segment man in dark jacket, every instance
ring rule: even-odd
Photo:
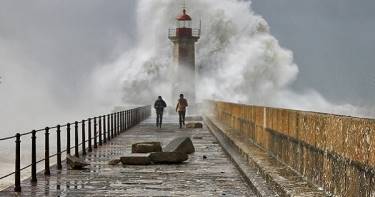
[[[157,116],[156,121],[156,126],[161,128],[162,122],[163,111],[165,107],[167,107],[166,103],[165,102],[160,95],[159,97],[158,95],[158,99],[155,101],[154,106],[154,107],[156,111]]]

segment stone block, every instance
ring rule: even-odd
[[[132,144],[132,153],[144,153],[157,152],[161,152],[162,150],[162,148],[160,142],[142,142],[138,143]]]
[[[328,157],[324,157],[323,162],[323,173],[322,177],[323,181],[323,186],[324,190],[333,192],[333,181],[334,177],[332,176],[333,170],[333,165],[332,161]]]
[[[195,151],[194,145],[189,137],[179,137],[174,139],[168,144],[168,145],[163,148],[163,152],[180,152],[188,154],[194,153]]]
[[[180,152],[153,152],[155,153],[150,153],[150,158],[153,163],[161,163],[170,164],[177,163],[181,163],[187,160],[188,159],[188,155],[186,153]]]
[[[297,135],[299,140],[306,142],[306,133],[304,125],[306,120],[305,115],[305,113],[300,111],[298,112],[297,113],[297,127],[298,133]]]
[[[343,133],[343,116],[329,115],[325,128],[326,132],[326,150],[336,153],[342,156],[344,155],[344,142],[345,136]]]
[[[369,147],[369,151],[368,149],[369,155],[369,160],[368,164],[374,168],[375,168],[375,120],[371,120],[370,122],[369,120],[369,131],[367,136],[366,141],[368,141]],[[374,187],[374,195],[375,193],[375,185]]]
[[[358,118],[345,118],[343,122],[343,126],[344,130],[343,131],[345,135],[344,147],[345,151],[345,157],[346,157],[352,160],[358,161],[363,163],[367,163],[368,157],[368,146],[361,141],[364,140],[364,139],[366,131],[362,128],[362,120]]]
[[[119,159],[112,159],[114,160],[110,160],[108,163],[108,165],[116,165],[120,163],[122,161]]]
[[[332,172],[333,182],[332,184],[333,194],[337,195],[341,195],[344,194],[345,190],[345,186],[346,172],[347,166],[344,159],[339,158],[335,158],[333,161],[332,168]]]
[[[186,128],[202,128],[203,126],[204,125],[200,122],[187,122],[186,124]]]
[[[273,129],[274,131],[278,131],[279,133],[279,109],[277,108],[273,108],[272,113]]]
[[[314,113],[307,113],[306,112],[305,117],[304,125],[303,125],[306,136],[305,137],[305,142],[313,146],[316,146],[316,132],[317,134],[316,127],[316,123],[317,115]]]
[[[297,112],[292,110],[289,111],[288,120],[288,133],[290,137],[296,138],[298,137],[297,134]]]
[[[326,150],[326,144],[327,138],[326,127],[328,116],[321,114],[316,114],[314,118],[315,123],[314,125],[316,133],[316,147],[321,150]]]
[[[255,109],[256,125],[261,126],[263,126],[264,122],[264,111],[263,107],[254,107]]]
[[[288,134],[289,129],[289,125],[288,121],[289,114],[287,109],[282,109],[281,112],[281,118],[280,116],[281,121],[280,132],[284,134],[284,135],[288,135],[289,133]]]
[[[74,156],[68,155],[67,154],[66,159],[67,163],[71,169],[82,169],[86,166],[91,165],[85,161],[84,160]]]
[[[350,167],[348,164],[346,171],[346,183],[351,183],[345,185],[345,196],[360,196],[360,190],[370,190],[364,186],[366,185],[361,185],[361,181],[360,180],[361,175],[364,176],[356,167],[351,165]]]
[[[141,153],[133,153],[135,154],[130,154],[120,157],[122,164],[127,165],[147,165],[151,164],[150,154],[148,153],[143,154]]]
[[[266,108],[266,128],[272,128],[272,112],[271,108],[267,107]]]

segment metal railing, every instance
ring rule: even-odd
[[[21,192],[21,171],[31,167],[31,182],[36,183],[37,181],[37,164],[44,161],[44,175],[49,176],[50,174],[50,158],[57,156],[57,162],[56,166],[58,170],[62,170],[62,162],[61,157],[62,153],[71,154],[71,149],[74,149],[74,156],[79,157],[79,146],[82,149],[81,156],[93,151],[93,150],[106,143],[123,132],[150,116],[151,112],[151,106],[145,106],[136,108],[104,115],[86,119],[52,127],[47,127],[43,129],[35,130],[25,133],[18,133],[14,136],[0,138],[0,142],[7,140],[15,139],[15,171],[0,177],[0,180],[15,174],[14,187],[14,192]],[[31,135],[31,164],[21,168],[21,137]],[[44,131],[44,158],[40,160],[36,161],[36,134]],[[56,145],[57,150],[55,154],[50,155],[49,135],[54,130],[56,133]],[[61,150],[61,133],[64,128],[66,132],[66,150]],[[71,133],[72,129],[74,133],[74,146],[71,148]],[[81,141],[79,144],[79,126],[81,129]],[[88,143],[87,151],[86,148],[86,143]],[[86,134],[88,135],[86,140]]]
[[[192,35],[190,36],[195,37],[200,37],[201,31],[201,29],[192,29]],[[168,29],[168,37],[175,37],[177,36],[176,29]]]

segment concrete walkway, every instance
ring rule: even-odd
[[[45,177],[42,172],[38,174],[38,183],[34,186],[30,185],[30,181],[26,180],[22,182],[22,191],[21,195],[30,196],[255,196],[242,179],[240,174],[222,149],[218,143],[205,126],[203,129],[178,129],[178,125],[172,122],[178,121],[176,117],[167,117],[166,124],[160,129],[155,127],[153,118],[145,121],[117,137],[99,148],[88,154],[85,159],[92,164],[86,170],[67,170],[66,166],[63,166],[63,170],[59,171],[54,167],[51,168],[51,176]],[[107,162],[112,159],[119,158],[122,154],[131,152],[131,143],[146,141],[160,141],[164,145],[174,138],[179,136],[190,136],[196,148],[196,152],[190,155],[188,161],[182,164],[174,165],[124,166],[120,164],[115,166],[108,165]],[[0,196],[16,196],[17,194],[13,192],[11,187],[6,191],[0,192]],[[202,158],[205,155],[207,159]]]

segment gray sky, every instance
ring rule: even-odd
[[[373,99],[375,96],[375,65],[374,61],[375,49],[375,1],[371,0],[351,1],[353,0],[312,0],[308,1],[294,0],[253,0],[252,6],[255,12],[263,16],[271,26],[271,32],[280,42],[282,46],[292,50],[300,70],[297,81],[293,86],[298,90],[309,88],[313,88],[317,90],[328,99],[335,102],[347,102],[359,105],[374,105]]]
[[[63,121],[69,121],[102,112],[95,111],[98,107],[88,102],[93,99],[86,95],[85,90],[92,72],[99,66],[118,58],[121,53],[132,46],[134,42],[135,26],[135,0],[115,0],[111,1],[103,0],[56,1],[44,0],[23,1],[15,0],[0,0],[0,74],[1,78],[0,91],[0,132],[12,133],[16,130],[20,131],[32,128],[37,128]]]
[[[70,112],[78,109],[77,117],[82,117],[84,109],[77,106],[90,98],[85,97],[83,89],[91,72],[97,67],[117,59],[120,54],[131,48],[136,41],[135,0],[94,0],[64,1],[36,0],[30,1],[0,0],[0,76],[2,77],[0,87],[0,118],[21,116],[13,121],[17,123],[31,117],[30,125],[24,122],[26,128],[38,127],[31,124],[38,121],[33,119],[35,113],[45,112],[45,116],[51,117],[47,110],[55,107],[54,114],[66,113],[68,117]],[[294,0],[253,0],[253,9],[267,20],[271,27],[272,34],[280,40],[281,46],[292,50],[300,70],[297,81],[292,86],[299,91],[310,87],[317,90],[334,103],[372,104],[375,93],[375,67],[373,63],[375,48],[375,11],[375,1],[365,0],[358,2],[346,0],[312,0],[308,1]],[[14,128],[14,124],[10,121],[5,124],[2,121],[2,129]],[[40,120],[50,121],[41,115]]]
[[[134,41],[132,38],[134,34],[134,7],[135,1],[130,0],[120,1],[87,0],[73,1],[57,1],[41,0],[25,1],[1,0],[0,7],[0,43],[4,56],[10,59],[9,62],[19,63],[21,67],[25,67],[37,78],[38,72],[42,71],[49,74],[42,77],[49,77],[49,87],[52,94],[63,104],[70,101],[74,102],[74,96],[80,94],[81,85],[89,73],[94,67],[99,66],[115,58],[123,51],[130,47]],[[3,85],[7,84],[7,74],[0,68],[0,76],[3,76]],[[15,67],[15,65],[4,65],[4,62],[0,62],[1,67]]]

